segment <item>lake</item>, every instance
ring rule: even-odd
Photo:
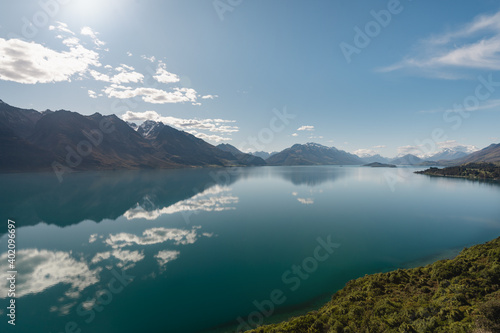
[[[1,174],[0,280],[7,288],[7,218],[16,221],[16,332],[183,332],[229,332],[252,325],[282,320],[320,306],[348,281],[366,274],[422,265],[441,258],[451,257],[464,247],[500,237],[500,187],[498,183],[431,177],[412,173],[420,168],[384,168],[321,166],[141,171],[92,172],[67,174],[61,184],[53,174]],[[7,328],[7,295],[0,294],[0,332]]]

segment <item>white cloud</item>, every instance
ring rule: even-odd
[[[122,64],[122,65],[114,69],[118,72],[118,74],[112,75],[103,74],[94,70],[89,70],[90,75],[96,80],[116,84],[131,83],[131,82],[135,83],[142,82],[144,78],[144,75],[135,71],[133,67]]]
[[[97,98],[97,96],[96,92],[92,90],[88,90],[88,94],[90,98],[95,98],[93,99]]]
[[[166,66],[164,63],[160,62],[156,71],[156,75],[152,76],[159,82],[162,83],[175,83],[180,81],[180,79],[178,75],[171,73],[166,70]]]
[[[80,33],[85,36],[89,36],[97,47],[100,47],[105,45],[106,43],[100,40],[99,39],[97,36],[99,33],[92,30],[90,27],[86,26],[81,29]]]
[[[397,63],[381,69],[382,72],[388,72],[408,68],[415,68],[440,78],[449,79],[455,79],[461,76],[449,71],[454,68],[467,68],[493,70],[500,70],[500,11],[492,15],[482,15],[477,17],[471,22],[453,31],[432,37],[417,44],[412,55]]]
[[[136,112],[128,111],[121,117],[124,121],[135,122],[142,122],[148,120],[152,120],[187,131],[192,134],[203,139],[208,138],[215,141],[220,140],[221,137],[214,137],[210,138],[204,133],[196,132],[200,130],[208,131],[214,133],[222,133],[229,134],[240,131],[238,127],[227,125],[229,123],[234,123],[234,120],[212,119],[185,119],[166,116],[162,116],[155,111]],[[221,138],[225,140],[229,138]]]
[[[213,99],[218,97],[218,95],[205,95],[200,98],[204,99]]]
[[[148,57],[145,55],[141,55],[141,57],[142,59],[147,60],[153,63],[157,60],[156,59],[155,56]]]
[[[167,91],[159,89],[142,87],[136,88],[129,87],[116,84],[110,84],[112,85],[107,87],[102,91],[110,98],[112,97],[122,99],[126,99],[140,96],[144,102],[158,104],[175,103],[190,102],[196,102],[197,96],[196,90],[189,88],[172,88],[171,91]]]
[[[313,126],[302,126],[298,128],[297,131],[314,131],[315,127]]]
[[[126,52],[127,56],[131,57],[134,55],[129,51]]]
[[[372,156],[378,154],[378,152],[374,150],[370,149],[359,149],[353,152],[353,153],[358,156],[362,158]]]
[[[376,145],[372,147],[374,149],[359,149],[353,152],[356,155],[362,158],[369,157],[375,155],[380,154],[380,153],[379,149],[386,148],[386,146],[384,145]]]
[[[297,133],[293,133],[292,135],[293,137],[297,137],[299,135]]]
[[[5,80],[28,84],[68,81],[76,74],[82,74],[88,70],[89,66],[101,66],[99,59],[99,54],[80,45],[74,45],[69,47],[69,51],[57,52],[42,45],[34,42],[27,42],[17,39],[13,39],[7,40],[0,37],[0,80]]]
[[[74,47],[79,45],[80,44],[80,40],[78,38],[74,37],[70,37],[65,39],[61,42],[65,45],[69,47]]]
[[[193,130],[191,131],[187,131],[191,134],[201,139],[206,141],[210,141],[218,143],[221,142],[228,141],[232,140],[232,138],[219,136],[220,135],[201,133]]]
[[[56,21],[57,25],[56,26],[52,25],[49,26],[49,30],[56,30],[60,32],[66,33],[71,35],[75,35],[75,33],[69,29],[67,24],[62,22]]]

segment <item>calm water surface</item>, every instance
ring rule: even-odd
[[[500,236],[500,186],[496,183],[477,182],[460,179],[435,178],[413,174],[411,168],[388,169],[359,167],[316,166],[312,167],[267,167],[253,168],[80,173],[66,176],[61,184],[53,174],[0,175],[0,280],[2,284],[0,298],[0,332],[7,329],[6,307],[7,237],[7,218],[15,219],[17,228],[16,332],[146,332],[231,332],[244,323],[270,322],[303,312],[325,301],[349,280],[367,274],[423,264],[437,258],[449,256],[465,246],[484,242]],[[272,291],[280,295],[271,312],[269,307]]]

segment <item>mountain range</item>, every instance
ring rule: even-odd
[[[175,168],[191,166],[234,166],[263,165],[263,160],[253,157],[247,160],[220,149],[190,134],[176,129],[158,122],[146,121],[139,127],[128,124],[114,115],[104,116],[98,113],[88,116],[64,110],[39,112],[35,110],[16,108],[1,101],[0,108],[0,171],[9,172],[54,170],[60,172],[78,170],[131,169],[156,168]]]
[[[500,162],[500,144],[493,144],[482,150],[469,154],[451,149],[442,151],[428,159],[422,159],[414,155],[406,155],[394,159],[390,159],[377,155],[363,158],[333,147],[327,147],[316,143],[296,144],[277,153],[258,152],[251,154],[244,153],[229,144],[212,145],[193,135],[156,121],[148,120],[139,125],[123,121],[115,115],[105,116],[97,113],[87,116],[65,110],[39,112],[35,110],[18,108],[7,104],[0,100],[0,172],[55,171],[58,176],[66,172],[88,170],[145,169],[177,168],[188,167],[208,167],[280,165],[361,165],[375,162],[402,165],[457,165],[465,163],[490,162]]]

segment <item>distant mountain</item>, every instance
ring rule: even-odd
[[[230,144],[223,143],[216,146],[218,148],[221,150],[232,153],[234,155],[242,155],[245,154],[238,149]]]
[[[274,155],[278,153],[279,152],[270,152],[259,151],[255,152],[249,153],[255,156],[259,157],[265,160]]]
[[[13,107],[1,101],[0,106],[0,171],[7,172],[36,171],[53,170],[55,165],[58,171],[115,169],[168,168],[196,166],[234,166],[255,165],[235,156],[230,153],[222,151],[214,146],[190,134],[160,123],[150,121],[138,126],[124,122],[115,115],[104,116],[98,113],[88,116],[64,110],[41,112]],[[257,165],[264,161],[256,161]]]
[[[328,147],[315,143],[308,143],[306,144],[296,144],[270,157],[265,161],[270,165],[360,165],[365,163],[357,156],[335,148],[333,147]]]
[[[249,154],[244,153],[235,147],[229,144],[220,144],[216,146],[216,147],[223,151],[229,152],[230,153],[234,155],[238,160],[239,161],[246,163],[244,164],[253,165],[266,165],[266,162],[262,158]]]
[[[385,164],[390,162],[391,160],[388,158],[384,157],[379,154],[376,154],[376,155],[361,157],[361,158],[365,164],[374,163],[380,163]]]
[[[500,163],[500,144],[491,144],[491,145],[483,149],[473,153],[464,158],[452,161],[457,164],[476,163],[482,162],[495,163]]]
[[[400,165],[417,165],[424,162],[424,160],[416,156],[411,154],[408,154],[401,157],[396,158],[390,161],[391,164]]]
[[[468,147],[462,146],[456,146],[458,147],[450,148],[445,148],[439,152],[426,158],[426,160],[431,161],[453,160],[457,159],[464,158],[474,151],[475,150],[468,149]]]

